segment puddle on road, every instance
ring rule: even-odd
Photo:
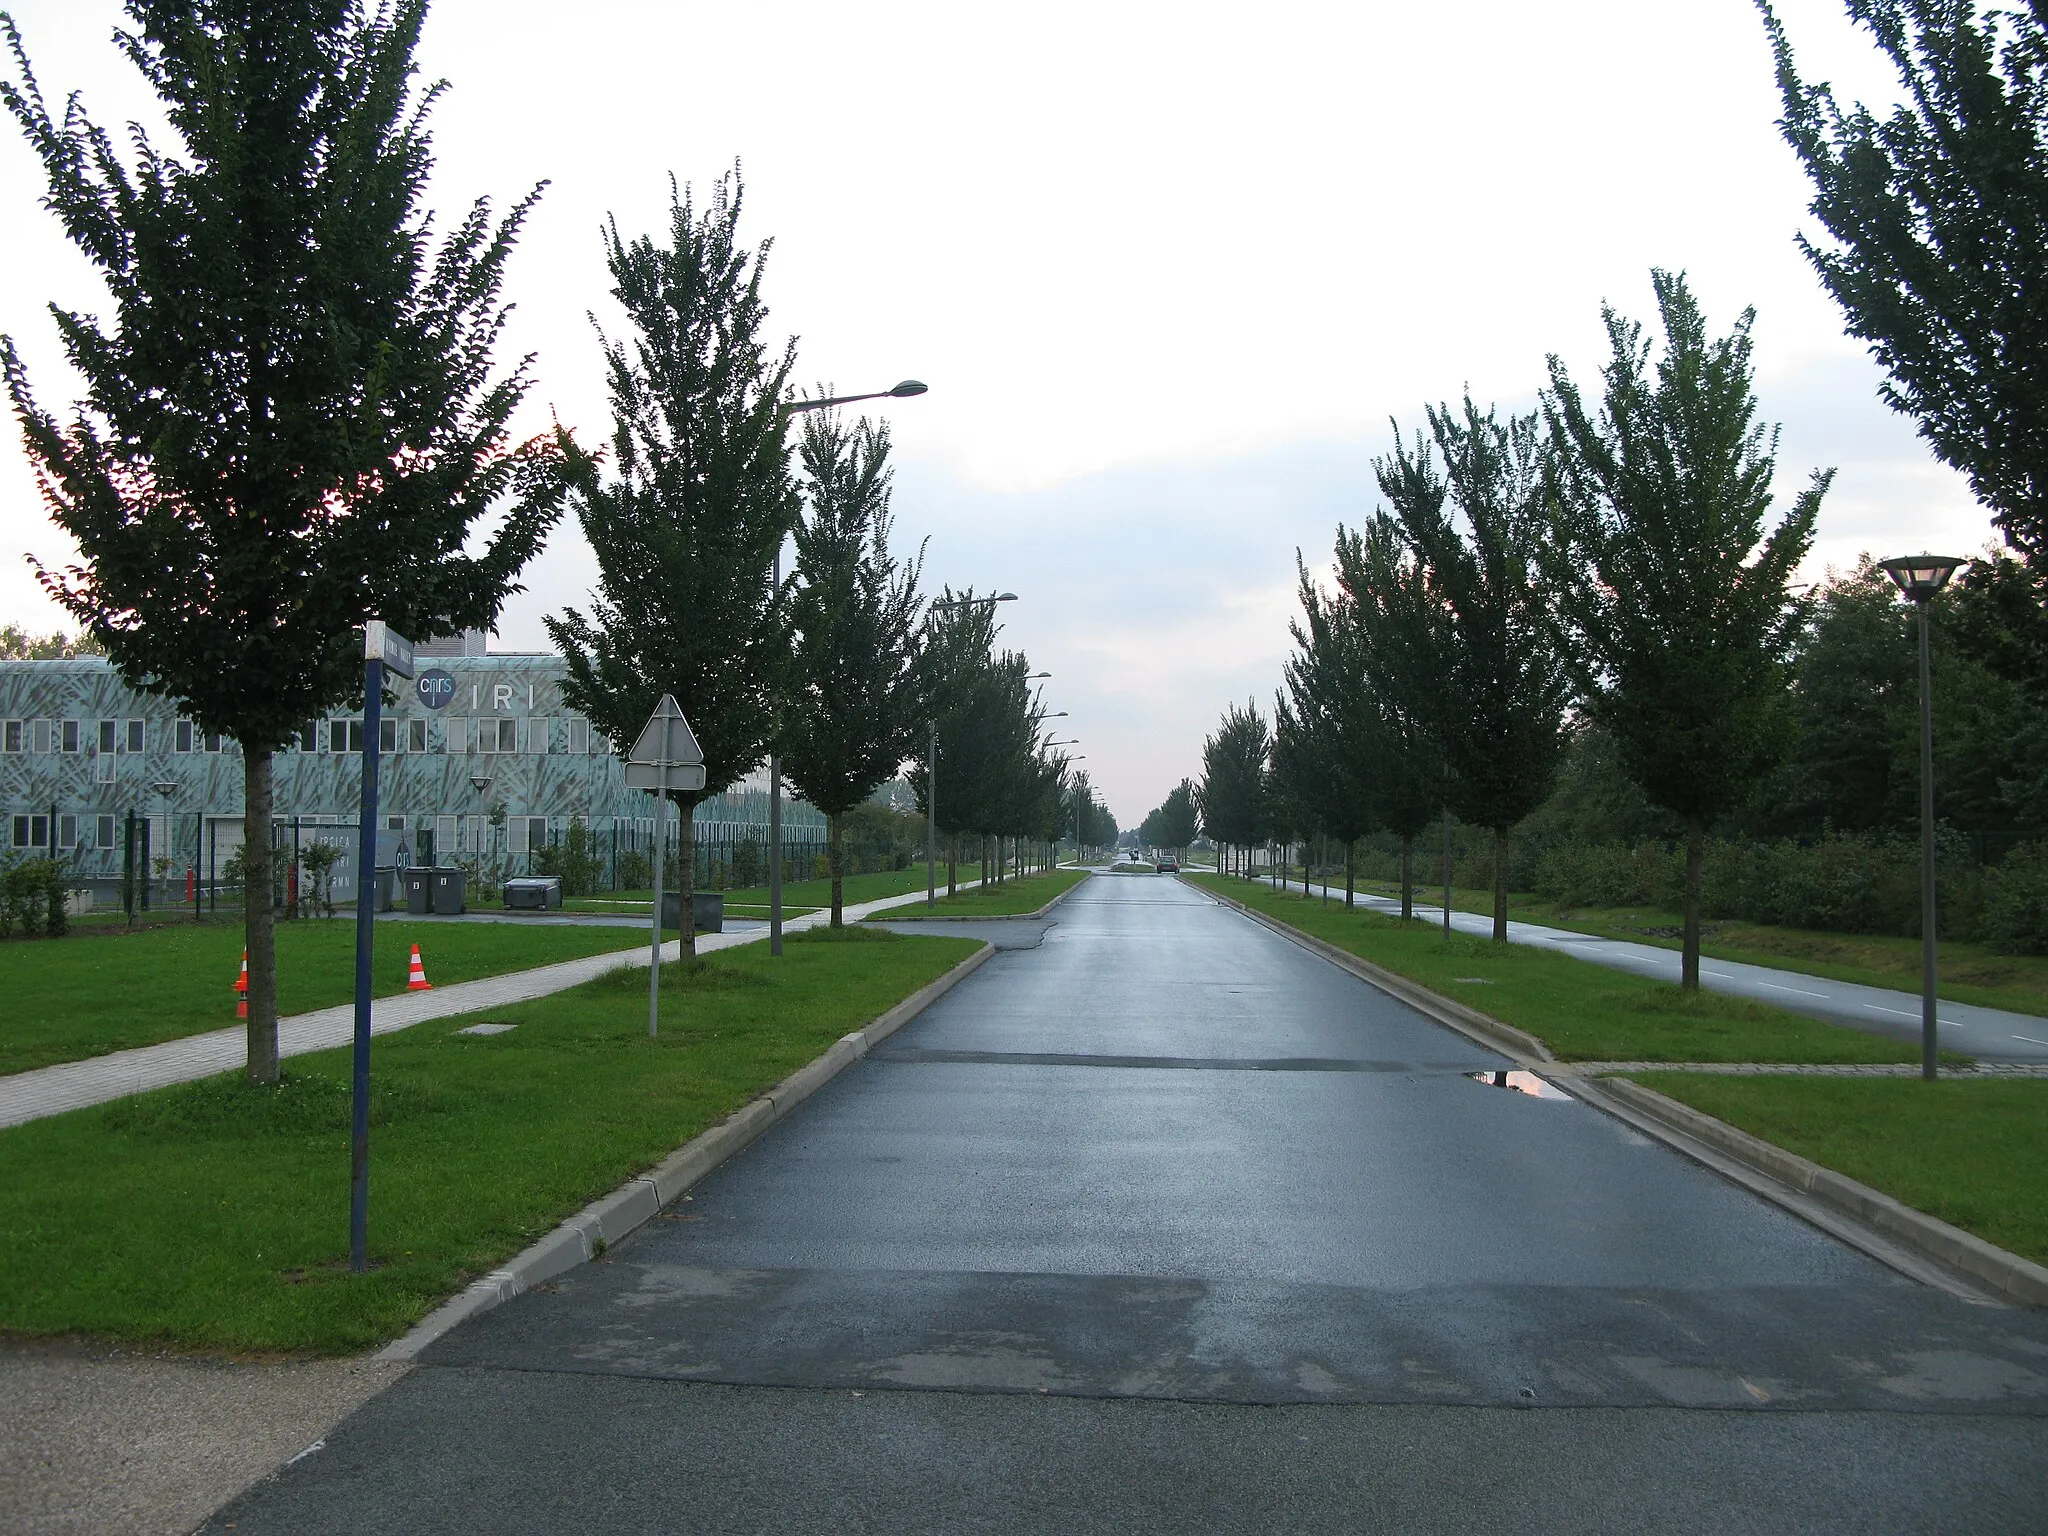
[[[1571,1102],[1571,1096],[1534,1073],[1521,1070],[1494,1070],[1466,1073],[1472,1080],[1492,1086],[1508,1089],[1546,1100]]]

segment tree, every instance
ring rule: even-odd
[[[2048,17],[2038,4],[1987,13],[1973,0],[1848,0],[1847,14],[1870,32],[1906,87],[1906,99],[1882,120],[1865,105],[1844,111],[1826,84],[1808,85],[1799,76],[1786,32],[1766,0],[1759,0],[1775,55],[1784,112],[1780,127],[1816,187],[1811,209],[1833,241],[1826,247],[1800,236],[1800,246],[1845,314],[1848,332],[1866,341],[1888,375],[1879,392],[1891,407],[1912,416],[1939,458],[1962,471],[2020,561],[1989,560],[1968,575],[1972,583],[2001,594],[2016,639],[1996,649],[2039,692],[2048,692],[2048,320],[2040,301],[2048,273]]]
[[[783,770],[798,793],[827,816],[832,927],[842,926],[845,816],[898,771],[912,751],[922,715],[915,671],[915,638],[920,620],[917,584],[922,558],[900,567],[890,550],[888,427],[863,420],[851,432],[822,411],[806,417],[801,451],[812,513],[796,531],[797,585],[792,606],[793,662],[791,705],[783,742]]]
[[[1464,819],[1492,831],[1494,838],[1493,938],[1507,939],[1507,850],[1509,830],[1546,796],[1564,751],[1563,719],[1570,690],[1564,660],[1536,577],[1535,556],[1545,526],[1544,456],[1534,414],[1499,422],[1491,410],[1482,416],[1468,395],[1456,416],[1447,406],[1429,409],[1432,443],[1417,437],[1412,450],[1398,435],[1393,456],[1375,460],[1375,473],[1423,578],[1425,594],[1444,621],[1437,627],[1441,708],[1438,731],[1453,806]],[[1453,506],[1462,514],[1468,535],[1445,509]],[[1444,461],[1438,472],[1431,444]]]
[[[0,365],[52,518],[78,541],[84,563],[39,577],[134,687],[174,700],[183,715],[238,742],[244,759],[249,1077],[278,1078],[271,882],[272,754],[304,721],[361,692],[361,624],[373,614],[415,637],[489,626],[562,507],[567,437],[512,444],[506,424],[528,388],[528,360],[494,378],[490,356],[506,315],[497,300],[506,262],[538,189],[497,220],[482,200],[435,245],[422,198],[432,164],[425,118],[443,86],[412,89],[413,60],[426,0],[401,0],[372,14],[351,0],[131,0],[119,45],[163,103],[178,146],[166,153],[133,127],[134,166],[74,100],[53,120],[13,23],[0,17],[19,77],[0,93],[44,166],[52,210],[108,286],[113,322],[52,308],[66,352],[87,390],[68,425],[38,406],[12,341],[0,341]],[[495,533],[472,538],[487,511],[498,517]]]
[[[1193,842],[1198,829],[1199,819],[1196,811],[1194,786],[1190,780],[1184,779],[1168,796],[1159,809],[1158,846],[1172,849],[1184,857],[1186,848]]]
[[[1430,590],[1428,572],[1406,547],[1395,519],[1380,512],[1360,531],[1338,528],[1335,552],[1340,602],[1335,610],[1346,657],[1345,670],[1361,707],[1340,716],[1352,773],[1369,793],[1374,818],[1401,841],[1402,918],[1413,918],[1413,858],[1415,839],[1444,810],[1447,788],[1442,739],[1446,700],[1441,681],[1448,617]]]
[[[1377,703],[1363,674],[1355,617],[1343,593],[1326,598],[1310,577],[1297,550],[1298,590],[1304,613],[1289,625],[1297,649],[1284,666],[1285,698],[1276,696],[1273,757],[1275,776],[1312,830],[1335,839],[1345,848],[1346,907],[1355,901],[1355,842],[1373,827],[1367,781],[1372,765],[1364,746],[1377,722]]]
[[[34,635],[18,624],[0,624],[0,660],[61,660],[89,656],[104,656],[104,648],[87,632],[83,631],[72,637],[60,631],[53,631],[47,635]]]
[[[1269,730],[1252,700],[1242,709],[1229,705],[1217,730],[1204,741],[1204,776],[1199,797],[1204,826],[1213,841],[1249,850],[1266,831],[1267,762],[1270,750]]]
[[[600,569],[588,616],[573,608],[545,622],[567,666],[562,694],[621,749],[630,745],[665,693],[675,696],[706,756],[706,784],[697,796],[680,796],[681,947],[694,954],[694,805],[699,797],[722,792],[767,755],[787,674],[789,643],[783,594],[772,578],[773,561],[798,518],[800,503],[787,460],[783,395],[794,360],[794,340],[775,352],[764,339],[767,311],[759,292],[768,243],[752,253],[737,240],[743,192],[737,171],[717,183],[710,206],[699,213],[688,190],[672,188],[668,243],[623,238],[614,220],[603,231],[607,265],[634,334],[629,342],[600,334],[614,419],[609,474],[592,460],[581,464],[575,490],[578,515]]]
[[[1602,307],[1611,348],[1597,419],[1554,355],[1544,407],[1553,446],[1553,534],[1546,566],[1584,708],[1612,736],[1625,769],[1653,802],[1684,818],[1687,827],[1681,987],[1698,989],[1701,874],[1707,825],[1740,802],[1785,740],[1785,657],[1800,617],[1787,585],[1808,550],[1831,471],[1819,472],[1767,535],[1777,435],[1755,420],[1749,310],[1723,338],[1712,339],[1682,274],[1652,272],[1665,342],[1654,369],[1640,326]]]

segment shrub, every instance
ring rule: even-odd
[[[595,849],[595,840],[587,824],[580,819],[571,819],[561,842],[531,850],[530,867],[535,875],[559,877],[565,898],[587,896],[596,889],[603,874],[603,861]],[[621,883],[629,889],[651,884],[651,872],[645,854],[620,855]],[[638,860],[637,879],[625,879],[629,861]]]
[[[651,863],[648,855],[637,851],[628,851],[617,856],[616,878],[619,888],[629,890],[651,887],[652,879]]]
[[[2048,954],[2048,843],[2035,842],[2021,845],[2010,851],[1988,878],[1982,930],[1985,941],[1997,951],[2014,954]]]
[[[62,936],[69,926],[64,909],[65,884],[63,863],[50,858],[19,858],[0,872],[0,938],[19,934],[24,937]]]

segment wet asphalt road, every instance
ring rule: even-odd
[[[1907,1281],[1582,1104],[1493,1088],[1465,1076],[1500,1060],[1171,879],[1098,878],[933,1008],[606,1258],[473,1321],[429,1349],[420,1368],[206,1528],[248,1530],[773,1531],[2042,1531],[2048,1511],[2048,1316],[1972,1304]]]

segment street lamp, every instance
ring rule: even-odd
[[[1929,607],[1932,599],[1947,585],[1955,570],[1965,562],[1960,558],[1924,554],[1881,561],[1881,567],[1917,609],[1920,677],[1923,973],[1922,1004],[1922,1078],[1935,1080],[1938,1062],[1937,1017],[1937,958],[1935,853]]]
[[[936,715],[930,723],[930,749],[927,766],[927,841],[928,907],[936,907],[936,777],[939,740],[939,726]],[[932,611],[988,606],[1018,600],[1015,593],[1005,592],[985,598],[934,599],[927,606]]]
[[[152,783],[150,787],[159,798],[165,823],[165,852],[170,854],[175,848],[175,836],[169,804],[170,797],[178,787],[174,781],[160,780]],[[164,893],[167,904],[170,898],[168,883],[169,869],[167,864],[165,872],[166,888]],[[53,820],[51,830],[52,843],[55,842],[56,828]],[[198,908],[195,885],[195,917]]]
[[[783,952],[783,930],[780,768],[779,750],[771,750],[769,761],[770,787],[769,816],[769,944],[771,956],[781,956]],[[784,417],[861,401],[883,398],[911,398],[926,393],[929,387],[916,379],[905,379],[886,391],[783,402],[781,412]],[[773,566],[773,584],[779,593],[781,578],[781,546],[778,540]],[[657,891],[656,900],[658,908],[661,894]]]

